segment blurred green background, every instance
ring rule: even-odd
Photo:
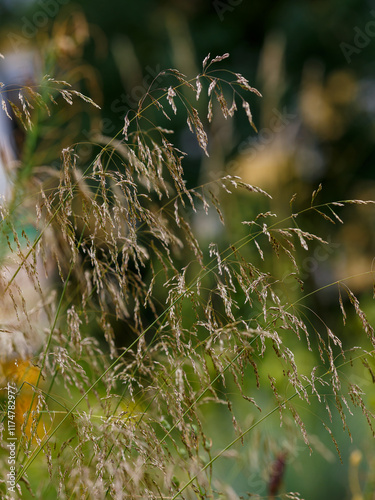
[[[20,65],[22,78],[48,73],[62,77],[98,102],[103,110],[90,116],[78,106],[68,114],[51,117],[60,127],[40,138],[33,154],[37,164],[58,164],[61,148],[81,140],[82,161],[91,154],[89,142],[100,135],[113,136],[122,128],[125,113],[136,105],[154,78],[163,86],[159,72],[166,68],[176,68],[191,78],[200,72],[202,60],[209,52],[213,56],[230,53],[223,67],[244,75],[263,95],[262,100],[254,95],[250,102],[258,135],[249,126],[245,113],[238,112],[233,120],[225,121],[218,113],[209,128],[209,159],[203,156],[182,115],[174,122],[176,145],[189,154],[185,164],[187,182],[192,186],[217,178],[224,172],[242,176],[244,180],[268,191],[273,197],[269,209],[285,216],[290,214],[289,199],[298,192],[293,208],[295,212],[309,206],[312,192],[323,184],[317,203],[350,199],[375,199],[375,3],[370,1],[224,0],[200,1],[196,0],[80,1],[54,0],[0,1],[0,52],[7,56],[0,66],[0,82],[12,73],[4,64]],[[373,209],[359,206],[342,209],[339,213],[346,225],[331,225],[319,217],[301,217],[300,225],[333,243],[328,249],[313,248],[309,254],[301,253],[300,263],[306,291],[313,290],[348,276],[355,276],[347,283],[364,301],[363,305],[373,323],[375,315],[370,299],[373,278],[370,273],[375,247]],[[350,454],[354,449],[338,422],[335,436],[342,450],[343,465],[339,461],[329,436],[320,436],[322,456],[315,450],[311,457],[307,448],[299,443],[288,462],[283,490],[300,492],[303,498],[329,500],[356,498],[348,476]],[[265,495],[254,450],[249,450],[249,463],[243,463],[243,470],[225,470],[225,460],[221,466],[238,495],[250,491]],[[227,203],[222,199],[230,232],[225,236],[234,242],[241,234],[240,220],[249,219],[265,207],[244,194]],[[365,486],[367,474],[374,462],[374,443],[369,438],[364,420],[355,416],[352,431],[364,455],[359,472],[361,487],[368,489],[366,498],[375,498],[371,484]],[[309,303],[335,332],[343,330],[337,307],[337,288],[329,287],[311,298]],[[203,241],[221,238],[217,222],[201,218],[194,224]],[[266,435],[282,443],[283,432],[275,414],[265,426]],[[369,405],[374,409],[374,386],[363,369],[356,376],[367,393]],[[351,326],[341,334],[349,347],[360,343],[355,320],[348,318]],[[314,430],[317,409],[312,408],[306,419]],[[34,61],[29,71],[25,65],[25,59]],[[207,415],[208,421],[217,422],[217,415]],[[284,270],[273,269],[280,276]]]

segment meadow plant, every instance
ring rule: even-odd
[[[255,130],[248,97],[261,94],[242,76],[219,68],[228,55],[204,59],[201,73],[192,81],[173,68],[159,74],[137,106],[126,115],[123,128],[114,138],[96,137],[93,160],[82,165],[77,144],[62,150],[60,169],[35,164],[26,176],[21,166],[12,175],[13,195],[1,204],[2,257],[1,278],[2,303],[0,341],[3,387],[10,380],[17,384],[17,447],[15,493],[7,485],[7,402],[2,403],[0,471],[2,499],[18,495],[24,498],[94,499],[237,498],[241,495],[278,494],[287,455],[293,453],[293,446],[268,443],[268,460],[276,456],[276,466],[266,472],[259,463],[263,445],[260,438],[264,423],[279,414],[280,432],[314,449],[303,409],[313,403],[322,407],[321,421],[339,454],[340,450],[330,424],[338,417],[348,434],[352,410],[359,407],[374,436],[373,417],[364,391],[346,375],[361,361],[373,378],[374,332],[357,298],[344,280],[329,285],[338,289],[337,312],[363,332],[362,347],[344,345],[340,332],[335,332],[306,305],[309,293],[304,295],[299,274],[299,251],[327,244],[323,237],[304,231],[298,224],[300,213],[294,213],[292,199],[290,217],[281,219],[266,207],[271,194],[230,174],[201,186],[188,188],[184,176],[184,153],[172,143],[173,115],[182,113],[205,155],[210,154],[206,125],[217,111],[229,119],[237,112],[244,112]],[[226,214],[221,202],[239,191],[245,191],[266,209],[251,220],[242,220],[243,237],[227,246],[219,242],[202,243],[195,235],[193,216],[214,212],[226,231]],[[75,97],[94,103],[64,82],[46,76],[44,85],[51,90],[42,94],[31,88],[20,88],[18,104],[7,102],[6,93],[2,93],[3,113],[32,129],[34,107],[40,106],[47,112],[60,95],[70,105]],[[329,223],[342,223],[340,212],[344,205],[374,203],[355,199],[318,205],[319,187],[303,212],[324,218]],[[238,490],[221,471],[220,461],[244,468],[263,482],[263,489],[250,483]],[[286,276],[301,284],[301,293],[288,293]],[[281,262],[280,278],[272,269],[271,259]],[[157,125],[148,116],[150,108],[161,115]],[[301,351],[314,361],[311,366],[299,360]],[[298,493],[284,492],[284,498],[301,498]]]

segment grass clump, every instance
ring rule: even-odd
[[[151,86],[137,108],[126,115],[123,128],[114,138],[96,137],[91,161],[80,163],[79,144],[64,148],[58,168],[32,165],[26,175],[21,166],[15,177],[13,197],[2,204],[2,237],[8,251],[2,256],[1,284],[4,307],[0,338],[4,381],[13,381],[18,387],[16,490],[24,497],[105,499],[109,498],[238,498],[240,494],[278,494],[285,464],[297,439],[312,450],[317,440],[310,437],[305,409],[312,405],[320,411],[318,418],[340,454],[332,423],[338,417],[349,434],[350,414],[359,407],[373,433],[373,414],[362,388],[350,381],[349,372],[360,361],[373,376],[374,330],[346,281],[331,284],[339,290],[337,308],[344,321],[357,315],[356,328],[363,330],[363,347],[349,347],[306,303],[309,294],[288,291],[287,281],[299,279],[299,250],[329,244],[320,236],[304,231],[298,224],[298,212],[282,220],[268,209],[269,194],[229,173],[205,185],[188,188],[184,176],[184,153],[171,142],[173,114],[185,113],[187,125],[205,154],[210,154],[205,122],[210,122],[215,111],[230,119],[237,110],[246,113],[251,126],[255,128],[247,96],[260,94],[243,76],[216,68],[228,55],[203,60],[202,72],[191,81],[174,68],[161,73],[163,88]],[[225,248],[216,242],[202,245],[195,233],[193,216],[215,213],[225,232],[227,221],[221,199],[240,190],[249,192],[266,209],[251,220],[242,221],[243,237]],[[237,491],[221,472],[219,459],[238,467],[251,467],[264,484],[257,492],[251,483]],[[354,199],[317,205],[318,188],[304,213],[317,214],[329,223],[342,222],[339,213],[343,205],[373,203]],[[14,113],[27,127],[32,125],[31,98],[39,105],[42,96],[33,89],[20,89],[21,108],[11,104]],[[275,414],[279,414],[283,444],[275,438],[261,444],[262,427]],[[48,84],[70,104],[73,98],[91,99],[48,76]],[[7,477],[7,402],[3,402],[1,476]],[[273,467],[270,473],[256,461],[262,453]],[[160,114],[158,125],[151,121],[148,113],[152,109]],[[273,272],[275,258],[287,275]],[[0,486],[3,496],[9,495],[5,481]],[[4,96],[2,109],[12,118]],[[286,498],[301,498],[297,493],[285,493]],[[31,237],[20,224],[34,229]],[[57,100],[50,92],[50,102]]]

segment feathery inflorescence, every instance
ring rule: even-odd
[[[299,247],[307,252],[311,245],[328,245],[324,239],[297,227],[297,213],[282,221],[267,208],[252,220],[242,220],[243,237],[226,247],[219,243],[200,241],[194,229],[193,214],[215,213],[226,230],[226,216],[220,200],[241,190],[263,199],[265,207],[271,195],[231,174],[189,190],[184,177],[184,153],[171,142],[172,131],[150,122],[146,112],[150,106],[160,113],[161,123],[185,112],[187,125],[206,156],[210,151],[206,129],[215,112],[221,112],[226,120],[241,108],[255,129],[247,96],[260,93],[241,75],[215,69],[228,55],[204,58],[202,72],[191,81],[175,69],[163,71],[165,87],[152,89],[140,100],[138,110],[127,113],[122,131],[115,137],[96,136],[98,149],[92,162],[82,168],[76,146],[65,148],[61,154],[61,168],[40,170],[28,182],[36,194],[17,206],[5,200],[1,206],[2,243],[7,246],[7,255],[2,255],[0,281],[3,299],[0,337],[3,368],[11,359],[32,359],[40,373],[33,382],[26,423],[19,430],[17,477],[20,491],[26,485],[38,496],[51,484],[58,498],[216,498],[229,487],[215,470],[215,463],[222,455],[231,460],[251,460],[234,445],[260,432],[264,416],[279,412],[280,422],[288,430],[294,421],[306,446],[313,447],[300,407],[318,401],[327,415],[321,421],[338,449],[330,424],[334,407],[349,433],[349,414],[358,406],[373,432],[373,417],[360,386],[346,381],[342,370],[359,357],[374,379],[371,363],[374,351],[374,331],[351,289],[339,282],[339,307],[345,320],[350,304],[368,338],[368,349],[347,348],[327,324],[310,320],[303,304],[303,296],[289,295],[283,279],[272,272],[271,253],[288,268],[288,276],[299,280]],[[26,127],[32,126],[33,106],[48,107],[34,89],[20,89],[20,107],[2,100],[2,108],[10,118],[10,108]],[[52,103],[60,97],[70,105],[77,96],[92,105],[91,99],[70,88],[69,83],[46,77]],[[344,202],[314,206],[319,189],[313,195],[310,210],[330,222],[342,221],[336,212]],[[308,372],[299,364],[297,350],[316,353],[317,364]],[[28,475],[34,460],[50,474],[37,486]],[[271,411],[260,395],[269,393],[273,403]],[[28,236],[23,226],[33,225],[34,237]],[[20,284],[21,273],[30,285],[28,290]],[[4,448],[6,430],[3,418],[1,443]],[[212,429],[212,416],[216,412],[217,429]],[[1,471],[7,470],[5,458],[0,460]],[[227,416],[231,425],[221,429]],[[301,498],[295,492],[285,498]],[[217,434],[224,433],[225,443]]]

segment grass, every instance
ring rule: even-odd
[[[301,498],[299,494],[287,492],[282,485],[287,457],[297,441],[310,450],[319,447],[305,410],[315,413],[339,455],[335,418],[349,432],[350,415],[359,409],[373,434],[373,414],[366,393],[349,376],[362,361],[368,378],[373,376],[374,330],[345,279],[329,285],[340,291],[336,310],[348,327],[361,331],[360,347],[345,345],[341,329],[336,332],[310,307],[309,298],[321,290],[304,293],[293,288],[289,278],[299,283],[299,252],[330,243],[298,226],[300,214],[315,213],[329,224],[342,223],[340,211],[344,205],[374,203],[355,199],[317,205],[320,187],[313,193],[310,206],[283,219],[268,210],[269,193],[230,174],[189,190],[184,179],[184,154],[170,140],[173,131],[165,128],[164,121],[173,124],[173,114],[185,113],[188,126],[205,154],[210,154],[205,124],[218,111],[228,120],[239,110],[247,115],[250,125],[255,129],[247,95],[260,95],[243,76],[217,68],[228,55],[203,60],[202,73],[190,81],[176,69],[161,72],[163,87],[151,86],[136,110],[126,116],[123,129],[104,144],[95,143],[93,158],[83,165],[79,162],[78,143],[62,150],[59,168],[41,168],[28,162],[26,171],[20,167],[13,186],[14,194],[2,204],[2,235],[9,248],[2,261],[2,292],[7,312],[1,327],[3,379],[17,384],[19,409],[17,424],[17,461],[16,480],[19,496],[51,498],[238,498],[242,494]],[[227,246],[201,243],[195,234],[192,216],[215,213],[225,235],[227,219],[221,200],[240,191],[247,191],[265,210],[252,220],[237,220],[242,236]],[[219,472],[218,463],[224,459],[237,467],[263,457],[267,458],[267,467],[253,466],[259,478],[240,491]],[[25,88],[21,90],[21,108],[12,110],[28,128],[33,121],[31,102],[46,112],[49,106],[35,89]],[[47,83],[57,95],[69,104],[76,98],[95,104],[63,81],[47,77]],[[3,400],[1,469],[3,478],[9,471],[7,448],[7,400]],[[280,439],[261,440],[262,430],[275,413],[280,417]],[[28,213],[37,235],[31,240],[18,226],[19,213]],[[148,111],[158,110],[163,127],[150,121]],[[252,453],[248,453],[245,443],[253,442]],[[1,483],[2,493],[6,497],[7,483]],[[11,117],[5,100],[3,110]]]

